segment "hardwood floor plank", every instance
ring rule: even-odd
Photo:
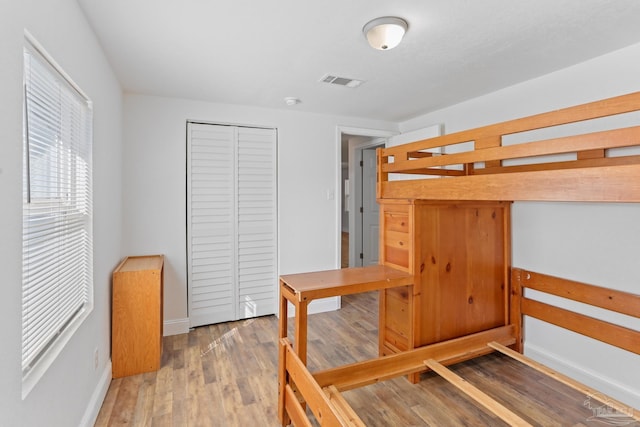
[[[107,394],[103,403],[100,411],[96,420],[95,427],[104,427],[109,425],[109,420],[113,411],[118,393],[118,389],[121,382],[121,378],[117,378],[119,379],[112,380],[107,392]]]
[[[157,416],[152,417],[151,427],[171,427],[173,426],[173,422],[172,413],[171,412]]]
[[[170,426],[273,427],[279,426],[277,414],[278,320],[274,315],[201,327],[184,334],[164,338],[162,363],[160,371],[112,380],[95,426],[147,425],[158,427]],[[420,383],[412,384],[402,377],[341,393],[367,426],[375,427],[400,426],[505,426],[504,422],[488,412],[432,372],[422,373]],[[593,412],[583,406],[586,396],[500,354],[493,354],[448,367],[535,426],[586,426]],[[309,316],[309,366],[312,371],[377,357],[377,320],[378,300],[376,292],[344,297],[341,310]]]
[[[135,416],[135,410],[139,392],[143,383],[143,375],[142,374],[122,378],[118,390],[116,399],[108,425],[113,426],[127,425],[131,423]]]
[[[155,372],[142,374],[143,381],[138,390],[138,393],[134,411],[133,422],[134,425],[143,427],[150,426],[153,413],[155,385],[155,380],[156,376]]]

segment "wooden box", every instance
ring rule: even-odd
[[[113,273],[112,324],[112,376],[115,378],[158,370],[161,362],[163,329],[163,256],[159,255],[128,257],[123,260]]]

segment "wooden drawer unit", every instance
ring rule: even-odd
[[[410,322],[407,322],[410,318],[409,312],[410,308],[409,304],[410,286],[388,289],[384,291],[383,304],[380,312],[384,314],[379,317],[384,317],[385,321],[380,332],[381,336],[381,355],[386,355],[401,351],[406,351],[409,347],[409,338],[411,333]]]
[[[381,223],[382,241],[380,247],[380,259],[384,260],[384,264],[407,271],[411,270],[410,261],[410,255],[412,251],[412,239],[410,223],[412,223],[410,206],[405,204],[394,204],[381,205]]]
[[[380,260],[383,264],[402,269],[414,275],[414,287],[382,290],[380,297],[380,353],[385,354],[421,346],[506,324],[505,309],[508,299],[506,293],[510,260],[510,202],[444,202],[416,200],[385,200],[381,207],[381,246]]]
[[[149,256],[127,257],[116,269],[113,274],[112,335],[112,376],[115,378],[158,370],[161,362],[163,329],[163,256],[159,255]]]

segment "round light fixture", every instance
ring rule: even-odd
[[[372,20],[363,27],[363,32],[369,43],[374,48],[380,50],[387,50],[392,49],[399,44],[408,28],[408,24],[404,19],[396,17],[381,17]]]

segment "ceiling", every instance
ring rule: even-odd
[[[179,0],[78,0],[96,33],[125,91],[134,93],[350,116],[393,121],[401,121],[545,74],[626,46],[640,42],[640,0],[340,0],[309,1],[293,0]],[[394,50],[380,51],[369,48],[361,29],[372,18],[389,15],[402,17],[409,23],[409,29],[402,43]],[[360,87],[352,88],[318,82],[326,73],[365,81]],[[291,107],[285,106],[284,97],[298,97],[302,103]]]

